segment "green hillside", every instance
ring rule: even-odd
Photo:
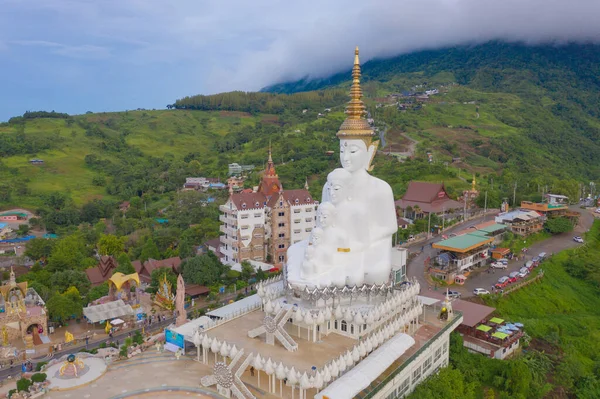
[[[581,185],[600,179],[600,139],[598,63],[600,56],[597,46],[534,47],[491,43],[481,46],[421,52],[390,59],[370,61],[364,65],[363,87],[367,104],[377,126],[385,132],[386,147],[382,148],[373,173],[391,183],[395,196],[400,198],[410,180],[444,181],[454,196],[470,185],[472,175],[476,175],[480,191],[488,191],[488,206],[498,206],[502,198],[513,198],[513,186],[517,185],[516,201],[538,198],[543,189],[579,198]],[[143,196],[147,204],[159,209],[170,204],[175,193],[188,176],[226,177],[228,163],[256,164],[261,169],[271,142],[278,172],[285,187],[301,187],[307,178],[314,196],[318,196],[327,172],[337,164],[336,132],[342,121],[350,75],[346,72],[321,81],[304,81],[270,87],[271,92],[248,93],[236,92],[181,98],[164,111],[144,110],[71,116],[54,113],[29,113],[0,125],[0,207],[20,206],[34,208],[47,206],[46,197],[56,191],[67,195],[77,207],[101,198],[113,207],[117,202]],[[422,104],[409,97],[387,95],[431,89],[441,91]],[[401,164],[389,153],[413,156]],[[29,165],[30,158],[43,158],[44,166]],[[248,185],[256,184],[260,176],[252,174]],[[427,152],[433,153],[433,163],[427,162]]]

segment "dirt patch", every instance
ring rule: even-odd
[[[386,132],[386,146],[385,151],[398,152],[408,152],[410,148],[412,142],[406,137],[402,134],[403,132],[399,130],[390,130]]]
[[[274,115],[266,115],[261,118],[261,122],[267,124],[281,125],[280,124],[279,117]]]
[[[234,117],[247,118],[251,117],[251,114],[246,112],[234,111],[219,111],[219,116],[224,117]]]

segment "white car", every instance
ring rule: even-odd
[[[509,266],[501,262],[493,262],[490,266],[491,268],[498,269],[505,269]]]
[[[600,208],[598,208],[594,211],[597,213],[600,213]]]
[[[473,294],[478,296],[483,295],[488,295],[490,294],[489,291],[482,288],[476,288],[475,290],[474,288]]]
[[[580,243],[584,243],[584,241],[580,236],[577,236],[573,237],[573,240],[576,242]]]

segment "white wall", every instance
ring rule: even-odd
[[[316,206],[313,204],[300,204],[298,205],[292,204],[290,208],[290,219],[291,245],[297,242],[308,238],[312,230],[316,224]],[[301,221],[299,223],[295,223],[296,219]],[[308,222],[307,219],[311,219]]]

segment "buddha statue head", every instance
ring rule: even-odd
[[[335,223],[336,211],[334,204],[330,202],[324,202],[319,205],[317,213],[317,219],[319,227],[324,229],[328,227],[332,227]]]
[[[323,234],[323,229],[319,227],[315,227],[311,232],[309,244],[316,246],[317,246],[322,242]]]
[[[351,189],[353,177],[351,172],[345,169],[338,168],[328,174],[327,183],[327,188],[329,192],[329,198],[332,204],[336,205],[345,200],[349,199],[349,194],[352,192]]]
[[[347,117],[340,127],[337,136],[340,140],[340,161],[344,169],[352,173],[362,170],[370,170],[370,164],[375,154],[378,145],[378,141],[373,141],[375,134],[374,130],[364,117],[367,113],[366,108],[362,100],[362,90],[360,84],[360,75],[361,77],[358,46],[355,51],[355,58],[352,73],[353,80],[350,90],[351,99],[346,108]]]

